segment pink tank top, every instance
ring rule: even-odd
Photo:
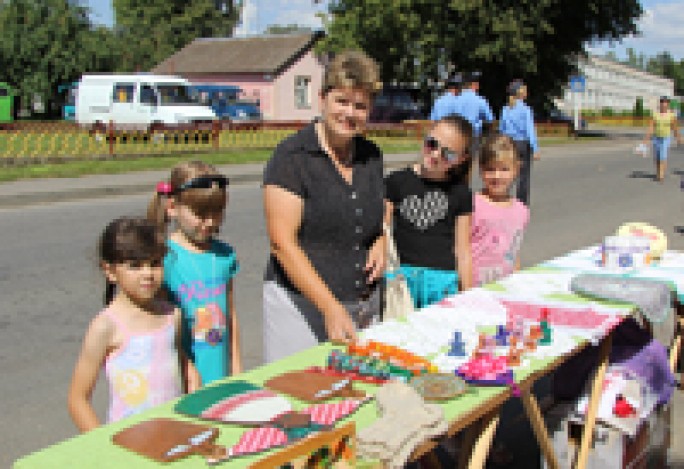
[[[153,331],[142,333],[131,333],[110,308],[105,309],[102,313],[112,320],[118,330],[124,337],[122,346],[107,356],[105,360],[105,369],[110,391],[110,403],[107,422],[113,422],[166,402],[181,395],[179,360],[176,338],[176,329],[172,306],[169,305],[168,318],[164,325]]]

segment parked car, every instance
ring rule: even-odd
[[[242,99],[241,98],[243,91],[240,87],[231,85],[202,83],[194,83],[190,87],[194,97],[202,104],[210,106],[217,116],[221,119],[239,122],[250,121],[261,121],[263,117],[256,103]]]
[[[419,120],[425,117],[421,112],[418,104],[407,90],[388,88],[390,89],[383,89],[375,98],[369,118],[369,122],[398,123],[407,120]]]
[[[565,123],[571,125],[571,131],[575,133],[580,130],[587,130],[587,122],[584,118],[580,117],[579,122],[579,129],[575,129],[575,124],[574,117],[563,112],[558,109],[554,108],[549,110],[543,110],[539,112],[535,111],[534,118],[535,116],[535,122],[542,123]]]
[[[166,125],[189,125],[197,128],[209,126],[217,117],[210,107],[201,105],[192,99],[188,81],[180,77],[163,75],[143,74],[122,75],[118,74],[107,74],[97,75],[83,75],[79,82],[76,97],[76,120],[79,125],[99,130],[111,121],[115,128],[121,128],[143,130],[152,130],[156,127]]]

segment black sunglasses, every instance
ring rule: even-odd
[[[200,176],[192,179],[179,186],[175,192],[181,192],[190,189],[208,189],[216,187],[223,189],[229,184],[229,180],[227,177],[220,175],[213,175],[209,176]]]
[[[424,140],[424,147],[430,151],[440,150],[440,155],[442,159],[449,163],[452,163],[457,161],[460,155],[459,153],[441,145],[439,141],[435,138],[431,136],[427,136]]]

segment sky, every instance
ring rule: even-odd
[[[638,52],[651,57],[661,51],[668,51],[677,59],[684,59],[684,8],[681,0],[641,0],[645,13],[639,22],[642,33],[639,37],[624,38],[620,43],[612,44],[605,43],[591,45],[589,50],[599,53],[605,53],[612,50],[621,58],[626,56],[625,50],[630,46]],[[313,0],[247,0],[243,23],[238,30],[238,34],[259,34],[268,26],[274,24],[297,24],[314,28],[321,27],[320,19],[316,17],[316,13],[326,11],[327,0],[315,5]],[[81,0],[85,4],[91,7],[93,20],[99,24],[113,25],[113,13],[110,0]]]

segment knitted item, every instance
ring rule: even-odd
[[[388,468],[400,468],[405,465],[414,449],[423,442],[433,437],[443,434],[447,431],[448,426],[444,419],[441,406],[433,404],[426,404],[413,388],[402,382],[394,381],[388,383],[378,390],[375,398],[380,416],[371,426],[359,431],[357,441],[357,448],[359,456],[363,458],[382,460]]]

